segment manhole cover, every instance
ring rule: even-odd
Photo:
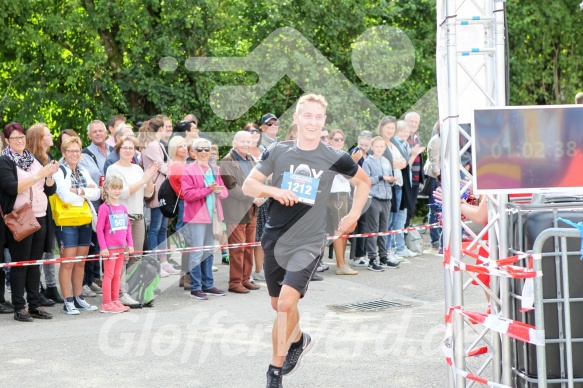
[[[350,311],[359,312],[374,312],[383,310],[394,307],[410,307],[410,305],[394,301],[387,300],[381,299],[374,300],[356,303],[337,305],[333,305],[329,306],[331,309],[348,312]]]

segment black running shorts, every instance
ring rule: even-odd
[[[261,242],[264,253],[264,271],[268,290],[270,297],[278,297],[284,284],[297,290],[303,297],[307,291],[308,285],[312,276],[316,269],[326,245],[326,238],[319,243],[314,243],[307,245],[298,244],[294,245],[287,245],[272,239],[264,233]]]

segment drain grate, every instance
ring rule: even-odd
[[[378,299],[356,303],[345,304],[339,305],[334,305],[328,306],[335,310],[343,311],[348,312],[354,311],[355,312],[375,312],[383,310],[394,307],[411,307],[407,304],[389,300],[379,299]]]

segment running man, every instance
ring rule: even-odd
[[[242,189],[245,195],[252,197],[273,197],[268,210],[268,219],[261,242],[265,255],[264,270],[272,307],[277,313],[272,332],[273,356],[267,374],[267,388],[282,388],[282,377],[295,371],[299,364],[300,358],[313,347],[314,341],[310,335],[300,331],[298,301],[305,295],[312,275],[316,269],[326,246],[325,224],[328,199],[334,176],[339,173],[347,176],[355,188],[352,208],[336,228],[342,234],[352,231],[362,213],[370,188],[370,181],[367,175],[352,159],[348,154],[321,143],[320,138],[326,119],[327,102],[322,95],[308,94],[299,98],[293,120],[299,127],[297,140],[279,142],[268,149],[244,182]],[[272,187],[263,183],[271,173],[273,177]]]

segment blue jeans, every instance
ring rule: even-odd
[[[191,279],[191,291],[201,290],[207,290],[214,287],[214,282],[212,270],[213,258],[213,250],[198,250],[189,253],[189,271]],[[212,224],[186,223],[185,227],[188,234],[190,245],[194,247],[203,246],[213,246],[215,241],[212,229]]]
[[[184,211],[184,201],[183,199],[179,199],[178,202],[178,211],[176,225],[176,231],[180,231],[180,230],[184,225],[183,219]]]
[[[397,227],[397,221],[399,209],[401,203],[402,195],[402,187],[398,186],[395,186],[395,190],[394,194],[395,194],[396,207],[391,209],[392,210],[389,222],[388,231],[399,229]],[[395,239],[394,235],[388,235],[387,238],[386,247],[387,251],[391,251],[393,243]]]
[[[407,209],[403,209],[405,210],[401,210],[397,213],[395,225],[395,230],[404,229],[407,217]],[[395,236],[396,251],[401,251],[406,248],[405,239],[405,233],[401,232]]]
[[[429,224],[433,224],[438,222],[438,218],[435,207],[435,200],[433,196],[433,191],[440,185],[436,180],[432,180],[433,183],[429,197],[429,211],[428,220]],[[430,228],[430,234],[431,242],[434,243],[439,242],[441,233],[441,228]]]
[[[168,222],[168,218],[164,217],[161,212],[159,208],[151,208],[151,216],[150,223],[148,231],[148,250],[162,249],[166,249],[166,237]]]

